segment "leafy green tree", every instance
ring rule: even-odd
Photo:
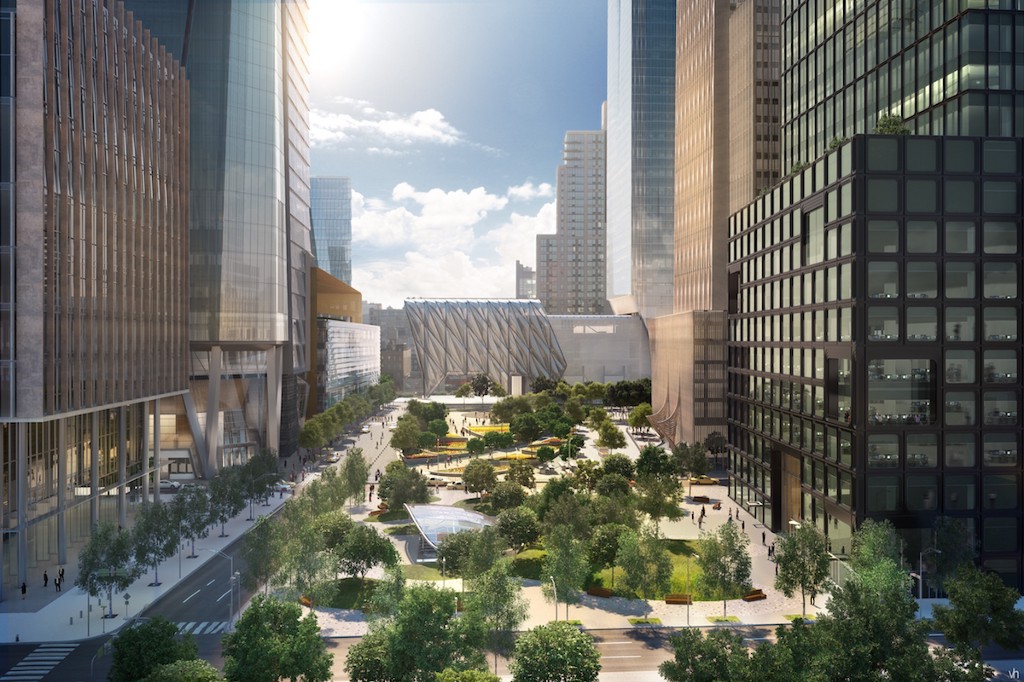
[[[226,537],[225,524],[245,507],[244,484],[238,469],[231,467],[223,470],[209,482],[209,523],[221,525],[220,537]]]
[[[795,527],[779,540],[775,553],[778,568],[775,586],[789,598],[798,590],[802,599],[802,614],[806,617],[806,598],[808,592],[817,593],[829,580],[829,557],[824,536],[810,523],[804,523]]]
[[[714,454],[720,454],[726,451],[727,445],[727,441],[725,437],[721,432],[713,431],[705,438],[703,445],[705,450]]]
[[[974,537],[966,519],[943,516],[936,518],[933,527],[934,545],[940,552],[929,553],[930,564],[926,576],[927,583],[936,589],[944,590],[945,581],[956,573],[962,564],[973,563],[977,553]]]
[[[671,457],[675,464],[677,473],[681,476],[698,477],[707,473],[708,469],[708,463],[704,446],[696,444],[692,445],[684,443],[678,443],[672,448]],[[692,481],[689,487],[692,494]]]
[[[502,385],[493,380],[490,386],[489,391],[492,396],[498,397],[502,397],[507,396],[507,391]]]
[[[572,424],[581,424],[585,418],[585,414],[582,406],[580,402],[577,398],[570,398],[565,401],[563,409],[566,416],[571,420]]]
[[[154,581],[151,586],[160,586],[158,571],[159,563],[173,555],[177,549],[179,539],[177,526],[167,505],[160,503],[144,503],[138,509],[135,524],[131,532],[131,543],[133,558],[136,565],[150,567],[154,569]]]
[[[490,393],[493,381],[485,374],[481,373],[474,376],[469,382],[475,395],[482,398]]]
[[[502,511],[497,518],[497,531],[517,555],[526,545],[536,541],[539,536],[539,524],[536,513],[531,508],[520,506]]]
[[[344,509],[336,509],[319,515],[311,521],[315,524],[319,543],[326,551],[336,551],[341,547],[352,530],[356,527],[356,523]]]
[[[525,396],[511,396],[498,401],[492,406],[490,413],[492,421],[499,423],[511,423],[512,419],[518,415],[523,414],[530,414],[533,410],[533,406],[529,398]]]
[[[419,433],[418,442],[418,446],[420,450],[425,450],[433,448],[437,445],[437,439],[434,433],[427,431]]]
[[[456,670],[452,668],[448,668],[436,674],[436,682],[501,682],[498,676],[487,671],[477,670]]]
[[[584,505],[585,497],[581,495],[567,494],[559,497],[553,501],[544,517],[542,524],[542,533],[546,536],[550,536],[559,529],[565,529],[582,540],[589,538],[591,532],[590,519],[586,506]]]
[[[884,559],[889,559],[897,566],[903,566],[902,542],[892,523],[888,520],[878,521],[868,518],[858,529],[853,537],[850,558],[851,564],[855,572],[860,573],[867,571],[878,564]]]
[[[413,452],[419,448],[419,441],[421,430],[417,418],[409,413],[400,417],[397,421],[390,440],[390,446],[401,451],[406,454]]]
[[[652,406],[646,402],[638,405],[629,413],[628,420],[629,426],[636,431],[645,430],[649,427],[648,417],[653,413]]]
[[[905,135],[911,133],[910,129],[906,124],[903,118],[895,114],[889,113],[881,115],[878,119],[874,133],[888,135]]]
[[[677,468],[670,455],[663,449],[657,446],[652,445],[648,445],[641,449],[639,456],[636,463],[636,474],[638,478],[646,475],[674,477],[677,472]]]
[[[532,464],[526,461],[514,460],[510,462],[508,471],[506,475],[506,480],[517,482],[522,488],[533,489],[535,486],[534,468]]]
[[[322,421],[313,418],[307,420],[301,429],[299,435],[299,446],[308,450],[316,449],[324,446],[327,442]]]
[[[426,478],[418,471],[408,468],[403,462],[393,461],[387,465],[378,485],[378,495],[393,509],[401,509],[406,504],[419,504],[428,503],[430,496]]]
[[[404,593],[406,582],[401,566],[396,564],[386,568],[382,579],[377,582],[370,598],[368,607],[363,608],[372,621],[387,618],[392,618],[396,616]]]
[[[595,682],[601,669],[600,656],[592,637],[566,622],[561,621],[538,626],[522,634],[515,645],[514,658],[509,667],[513,675],[513,682]]]
[[[674,654],[674,658],[661,664],[658,669],[662,677],[669,682],[717,682],[721,680],[740,681],[753,680],[749,656],[740,636],[730,631],[719,629],[708,632],[706,636],[699,629],[683,629],[669,638]]]
[[[467,611],[469,616],[480,621],[487,634],[486,646],[488,650],[494,654],[494,670],[497,675],[497,661],[499,654],[507,657],[511,652],[515,640],[514,633],[528,616],[528,605],[521,593],[521,581],[511,573],[511,563],[506,560],[500,560],[489,569],[478,576],[471,581],[471,593],[468,600]]]
[[[138,575],[137,568],[132,562],[131,535],[108,521],[100,521],[94,526],[93,531],[87,543],[79,555],[78,568],[78,576],[75,581],[75,585],[91,596],[98,597],[102,592],[107,594],[109,617],[113,617],[112,598],[114,592],[127,589]]]
[[[665,518],[674,520],[682,517],[683,513],[680,507],[682,490],[677,481],[673,475],[664,475],[647,474],[638,476],[636,483],[636,506],[637,510],[648,515],[654,523],[656,529],[660,527],[660,519]]]
[[[662,544],[655,529],[645,528],[638,533],[631,530],[624,531],[620,536],[616,562],[623,570],[623,582],[628,590],[645,601],[645,607],[650,610],[649,600],[670,591],[673,566],[667,551]]]
[[[584,542],[569,529],[560,526],[544,539],[547,552],[542,565],[542,585],[545,597],[554,601],[566,604],[566,617],[568,620],[568,606],[578,602],[580,592],[589,573],[589,568]],[[553,579],[554,589],[551,583]]]
[[[630,484],[628,479],[617,473],[604,474],[598,481],[595,488],[598,495],[611,498],[627,496],[630,492]]]
[[[180,638],[177,633],[177,626],[166,619],[158,616],[150,620],[133,624],[121,631],[112,641],[112,665],[108,678],[112,682],[133,682],[144,679],[156,670],[159,666],[181,660],[197,659],[197,646],[190,634]]]
[[[332,654],[328,654],[313,612],[303,618],[299,604],[280,601],[274,598],[257,595],[238,621],[235,631],[222,637],[225,679],[231,682],[277,682],[281,677],[296,680],[301,677],[305,682],[326,682],[331,679]]]
[[[465,466],[463,473],[463,478],[468,492],[480,493],[486,491],[493,490],[497,482],[497,476],[494,467],[489,461],[481,459],[474,459]]]
[[[490,501],[492,513],[521,506],[525,502],[527,494],[525,490],[518,482],[511,480],[507,480],[496,483],[490,496]]]
[[[425,430],[430,421],[438,419],[444,419],[447,414],[447,409],[444,404],[435,401],[425,402],[414,400],[410,400],[407,405],[407,410],[408,414],[416,418],[421,430]]]
[[[588,493],[593,492],[602,474],[600,465],[596,462],[592,460],[581,459],[577,461],[575,473],[574,471],[572,477],[573,484],[579,491]]]
[[[370,466],[364,457],[362,448],[351,448],[347,453],[341,467],[341,473],[340,477],[344,500],[356,505],[365,499],[366,483],[368,479]]]
[[[588,548],[588,559],[593,566],[599,569],[607,567],[612,569],[610,588],[614,588],[616,560],[618,554],[620,537],[627,528],[619,524],[610,523],[600,525],[595,528],[591,536]]]
[[[474,456],[482,454],[486,449],[486,444],[483,438],[470,438],[466,444],[466,451]]]
[[[547,483],[540,489],[539,493],[530,497],[528,501],[530,505],[535,511],[540,521],[544,521],[548,511],[557,500],[564,495],[573,495],[574,493],[571,479],[564,476],[550,478]]]
[[[173,516],[178,520],[183,538],[190,540],[191,544],[191,553],[188,558],[196,558],[195,545],[196,539],[208,537],[209,529],[209,498],[206,488],[194,485],[184,487],[176,494],[172,504]]]
[[[458,387],[454,393],[455,398],[456,397],[465,399],[472,395],[473,395],[473,389],[471,384],[467,382],[462,384]]]
[[[610,420],[606,420],[599,425],[597,430],[598,436],[596,442],[599,447],[604,447],[612,449],[619,449],[626,446],[626,441],[625,436]]]
[[[510,425],[510,431],[519,441],[529,443],[539,438],[542,433],[542,429],[536,417],[531,414],[521,414],[512,418]]]
[[[435,419],[428,423],[428,431],[438,440],[445,438],[448,434],[449,430],[448,422],[444,419]]]
[[[612,474],[618,474],[624,477],[627,481],[633,479],[635,474],[635,466],[631,460],[625,455],[620,453],[613,453],[605,457],[602,466],[605,475]]]
[[[144,682],[218,682],[222,679],[219,670],[205,660],[199,659],[179,660],[158,666],[152,671],[148,677],[144,678]]]
[[[559,447],[558,455],[568,462],[572,459],[583,457],[582,451],[585,441],[583,437],[578,435],[571,435],[564,439],[563,444]]]
[[[446,536],[438,549],[438,559],[443,561],[446,574],[460,576],[466,578],[474,578],[490,569],[499,559],[504,546],[501,536],[494,527],[486,527],[481,529],[460,531]]]
[[[555,449],[546,445],[538,448],[536,453],[539,461],[545,464],[554,460],[557,455]]]
[[[337,551],[338,564],[342,571],[350,575],[356,576],[362,581],[369,570],[378,565],[392,566],[398,563],[399,559],[397,551],[391,541],[367,525],[356,525],[346,536],[343,542]]]
[[[277,520],[272,517],[260,517],[252,528],[243,537],[242,559],[245,570],[242,580],[247,590],[256,591],[261,585],[266,593],[269,587],[269,583],[281,568],[283,549],[283,540]]]
[[[994,643],[1007,650],[1018,650],[1024,647],[1024,613],[1016,609],[1016,604],[1021,596],[1017,590],[1004,584],[998,575],[981,571],[970,563],[963,563],[952,578],[946,580],[946,588],[949,598],[949,606],[934,605],[933,612],[936,625],[945,635],[949,642],[965,656],[980,660],[982,648]]]
[[[708,592],[720,596],[723,603],[723,617],[727,617],[727,598],[743,589],[749,584],[751,573],[751,560],[748,549],[749,541],[748,537],[740,532],[736,523],[724,523],[714,533],[702,532],[699,542],[700,552],[698,561],[703,571],[697,582]]]
[[[603,423],[609,421],[609,417],[607,412],[604,408],[598,407],[592,407],[588,410],[586,422],[588,426],[591,430],[598,430]]]

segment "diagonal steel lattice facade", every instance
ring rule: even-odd
[[[422,371],[424,395],[430,395],[443,386],[448,376],[469,377],[483,372],[509,390],[512,377],[521,376],[526,387],[539,376],[559,380],[566,368],[566,362],[551,326],[539,301],[518,299],[504,300],[454,300],[406,300],[405,308]]]

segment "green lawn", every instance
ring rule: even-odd
[[[546,555],[546,550],[536,548],[532,548],[521,551],[515,558],[512,565],[512,572],[516,575],[525,579],[540,580],[542,564],[543,560]]]
[[[739,623],[740,619],[736,616],[729,616],[725,617],[719,616],[710,616],[706,619],[712,623]]]
[[[704,595],[696,588],[697,580],[702,572],[697,561],[693,556],[696,552],[696,540],[678,540],[666,539],[661,541],[668,551],[673,564],[673,572],[670,593],[677,594],[694,594],[694,601],[711,600],[710,596]],[[621,570],[616,567],[614,587],[612,580],[612,569],[607,568],[593,574],[592,583],[604,587],[613,587],[616,596],[633,597],[634,595],[620,589]],[[690,583],[687,583],[687,566],[688,562]],[[665,595],[658,595],[656,599],[663,599]]]
[[[409,516],[405,509],[398,509],[394,510],[390,510],[379,515],[368,517],[366,522],[383,522],[404,521],[409,520]]]
[[[442,580],[440,569],[436,562],[431,562],[419,564],[402,565],[402,572],[407,579],[418,580],[433,580],[438,581]]]
[[[371,597],[378,581],[370,579],[362,580],[358,578],[345,578],[340,580],[318,586],[316,603],[319,605],[343,609],[362,609],[366,601]]]
[[[415,524],[404,524],[386,528],[384,532],[390,535],[416,535],[420,532]]]

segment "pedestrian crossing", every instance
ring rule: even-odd
[[[179,634],[205,635],[220,633],[224,631],[227,625],[226,621],[215,621],[213,622],[206,621],[202,622],[181,622],[175,623],[178,629]]]
[[[8,671],[0,676],[0,681],[7,682],[35,682],[41,680],[70,654],[78,646],[77,642],[66,644],[42,644],[35,648]]]

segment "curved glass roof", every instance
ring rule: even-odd
[[[407,505],[405,507],[422,536],[436,550],[446,536],[465,530],[475,530],[495,524],[493,518],[480,513],[453,506],[437,505]]]

